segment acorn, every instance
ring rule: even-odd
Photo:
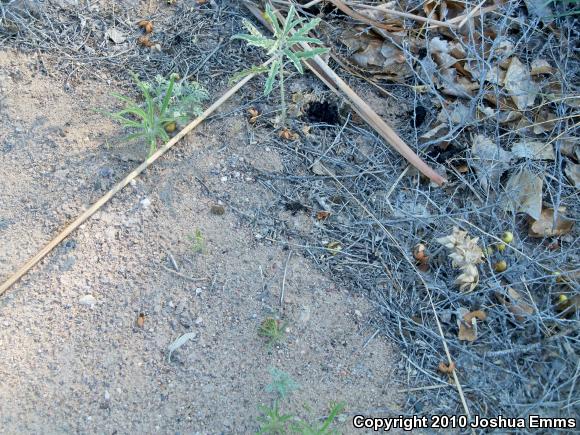
[[[494,271],[500,273],[505,271],[506,269],[507,271],[507,264],[505,260],[499,260],[493,267]]]
[[[168,133],[173,133],[176,129],[176,122],[174,121],[173,121],[166,123],[164,126],[165,131]]]
[[[502,237],[501,238],[504,243],[509,244],[513,241],[514,237],[513,233],[509,231],[505,231],[502,235]]]

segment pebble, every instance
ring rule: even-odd
[[[97,303],[97,300],[92,295],[88,294],[84,296],[83,296],[79,299],[79,303],[82,305],[84,305],[92,307]]]
[[[227,182],[228,178],[227,176],[223,176],[222,178],[221,176],[221,181],[223,182]]]
[[[144,209],[148,208],[151,204],[151,200],[148,198],[146,197],[140,201],[141,204]]]

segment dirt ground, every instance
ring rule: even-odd
[[[271,366],[287,371],[302,386],[290,401],[289,409],[312,422],[327,414],[331,402],[344,401],[347,407],[339,419],[339,432],[351,432],[351,414],[397,412],[396,351],[371,327],[372,308],[365,298],[321,275],[300,253],[271,242],[239,220],[240,214],[250,214],[274,198],[252,175],[252,167],[273,170],[283,165],[277,153],[247,139],[247,122],[239,114],[207,122],[125,189],[0,299],[0,433],[250,433],[258,430],[259,405],[271,405],[272,395],[265,391]],[[4,279],[54,236],[56,232],[138,164],[131,151],[110,146],[109,139],[117,134],[116,127],[94,108],[110,108],[112,86],[87,80],[67,90],[59,73],[42,69],[42,57],[0,51],[0,281]],[[269,348],[256,333],[262,320],[282,313],[289,325],[282,343]],[[234,212],[226,203],[224,215],[212,213],[212,206],[219,205],[216,196],[233,198],[245,207]],[[173,353],[169,361],[167,347],[186,332],[195,332],[195,338]],[[288,226],[304,227],[304,219],[287,213],[280,216]],[[203,237],[203,252],[195,252],[192,239],[198,229]],[[241,104],[235,97],[224,111]],[[145,316],[142,327],[136,322],[141,312]],[[281,288],[286,296],[280,307]]]

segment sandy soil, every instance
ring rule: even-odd
[[[247,120],[236,116],[208,123],[191,135],[78,230],[0,300],[0,433],[252,433],[258,429],[259,404],[271,404],[272,395],[265,392],[270,366],[288,371],[301,386],[286,408],[312,420],[325,415],[331,402],[344,401],[347,407],[340,419],[339,432],[352,432],[350,414],[382,409],[398,410],[393,349],[378,336],[369,341],[375,331],[371,325],[372,309],[363,296],[355,295],[318,272],[301,254],[266,239],[239,219],[275,199],[254,178],[251,168],[275,170],[282,165],[276,153],[246,139]],[[111,147],[108,140],[118,134],[114,125],[93,109],[111,107],[110,87],[88,81],[64,90],[62,76],[43,73],[40,59],[5,51],[0,53],[0,281],[4,279],[85,207],[92,203],[136,165],[130,151]],[[263,319],[282,314],[289,326],[282,343],[269,348],[256,332]],[[226,205],[224,214],[214,214],[215,194],[246,206],[236,212]],[[195,338],[176,351],[168,362],[167,346],[185,332],[195,332]],[[281,212],[280,219],[289,225],[307,229],[309,219]],[[203,252],[195,252],[191,238],[199,229],[204,238]],[[280,292],[284,286],[285,299],[280,307]],[[138,326],[137,319],[142,312],[145,324]]]

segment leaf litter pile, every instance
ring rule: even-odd
[[[312,35],[329,47],[328,64],[356,90],[374,94],[379,105],[398,108],[397,115],[384,117],[422,158],[448,180],[442,188],[429,183],[402,159],[356,114],[312,77],[288,73],[288,123],[274,133],[277,90],[262,98],[259,80],[247,94],[254,102],[238,109],[247,115],[248,129],[269,138],[267,144],[283,155],[283,173],[254,169],[254,176],[281,199],[245,218],[268,240],[301,250],[345,284],[367,294],[376,307],[375,329],[398,345],[403,357],[398,368],[405,385],[408,414],[457,414],[465,412],[451,374],[456,373],[471,415],[516,417],[530,415],[578,417],[579,338],[578,223],[580,176],[580,76],[578,9],[576,2],[515,1],[501,2],[329,0],[293,2],[302,17],[322,19]],[[177,1],[170,19],[151,16],[147,21],[131,22],[129,10],[119,5],[111,7],[63,6],[61,10],[16,1],[0,5],[0,43],[31,51],[60,52],[58,68],[73,81],[80,74],[120,76],[130,69],[146,80],[176,72],[183,77],[225,84],[230,74],[261,62],[260,52],[229,39],[242,30],[242,18],[254,19],[241,2]],[[281,203],[291,215],[304,217],[309,225],[291,226],[279,219]],[[269,4],[285,15],[289,1],[273,1]],[[449,363],[437,324],[437,318],[453,360]],[[217,25],[223,33],[219,38],[210,30]],[[262,1],[253,5],[264,10]]]

